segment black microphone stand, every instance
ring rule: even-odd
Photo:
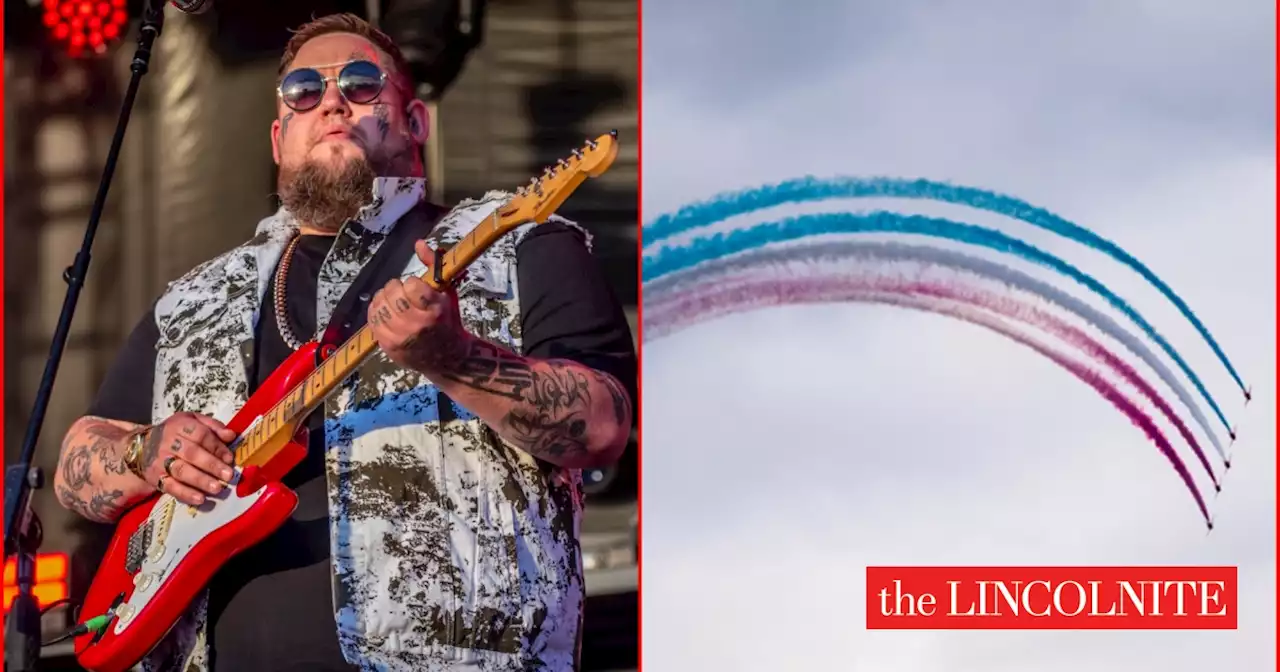
[[[92,207],[82,246],[63,276],[68,288],[23,443],[20,459],[5,470],[4,549],[5,559],[16,554],[16,573],[18,592],[13,601],[7,624],[5,659],[5,672],[28,672],[36,669],[41,647],[41,613],[32,591],[35,580],[35,557],[42,539],[41,525],[30,505],[33,492],[43,486],[43,470],[32,464],[36,447],[77,303],[89,266],[93,241],[103,212],[133,106],[143,77],[148,71],[152,47],[163,26],[164,0],[146,0],[135,55],[131,65],[132,72],[98,189]]]

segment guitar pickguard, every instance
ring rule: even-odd
[[[194,548],[212,533],[248,513],[265,491],[261,489],[243,496],[237,496],[235,486],[239,481],[241,471],[237,469],[227,488],[217,495],[207,495],[204,503],[198,507],[188,507],[169,495],[162,496],[153,509],[146,522],[137,529],[130,541],[130,559],[137,539],[137,547],[146,549],[144,557],[139,561],[136,571],[132,570],[135,589],[128,599],[117,607],[114,630],[117,635],[128,629],[133,616],[146,607],[156,596],[176,567],[185,560]],[[191,515],[187,509],[194,509],[201,515]]]

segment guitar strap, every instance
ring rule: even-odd
[[[335,307],[320,343],[324,345],[340,346],[367,323],[369,299],[390,280],[399,277],[413,255],[416,241],[426,237],[442,217],[447,213],[447,209],[427,201],[422,201],[403,216],[392,229],[375,253],[362,268]]]

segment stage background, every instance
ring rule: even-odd
[[[62,432],[86,408],[121,342],[166,284],[196,264],[249,238],[258,220],[274,210],[275,171],[268,136],[274,113],[274,77],[288,28],[332,11],[354,11],[408,35],[410,27],[431,38],[430,18],[458,4],[437,2],[229,2],[207,15],[189,16],[169,10],[133,115],[39,445],[37,463],[52,470]],[[588,138],[617,128],[622,149],[610,173],[583,186],[560,212],[594,232],[597,253],[634,324],[637,296],[636,236],[638,160],[637,3],[627,0],[496,1],[485,3],[482,40],[432,107],[435,127],[427,158],[434,197],[450,203],[495,188],[515,188]],[[16,460],[67,286],[60,277],[80,246],[134,55],[139,2],[133,1],[128,31],[106,56],[94,60],[72,59],[50,39],[39,2],[6,2],[5,99],[5,459]],[[583,531],[589,595],[584,656],[588,669],[626,669],[636,665],[635,440],[617,471],[596,474]],[[34,502],[46,530],[42,553],[71,553],[71,593],[82,592],[105,542],[107,529],[79,522],[60,508],[46,488]],[[57,632],[67,621],[56,612],[44,619],[48,632]]]

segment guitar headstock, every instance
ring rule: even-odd
[[[617,132],[612,131],[573,150],[569,157],[558,161],[556,165],[546,168],[543,174],[517,190],[517,194],[500,209],[498,229],[509,230],[529,222],[543,223],[562,205],[578,186],[588,178],[598,177],[610,168],[618,153]]]

